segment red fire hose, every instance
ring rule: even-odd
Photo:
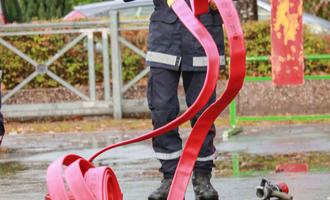
[[[172,0],[169,4],[182,22],[198,40],[202,44],[208,58],[208,65],[205,83],[199,95],[193,105],[186,110],[183,114],[171,122],[164,126],[139,137],[125,141],[106,147],[91,157],[88,161],[81,157],[76,155],[67,155],[53,162],[49,167],[47,173],[47,184],[49,193],[45,198],[51,200],[121,200],[123,197],[116,177],[113,171],[108,167],[94,167],[92,161],[98,156],[108,150],[121,146],[146,140],[163,134],[190,119],[207,103],[215,88],[218,77],[219,69],[219,53],[216,45],[212,37],[207,30],[199,21],[194,14],[199,14],[205,12],[205,5],[208,1],[196,0],[190,0],[194,11],[186,4],[185,0]],[[231,61],[230,62],[230,77],[226,88],[222,96],[214,103],[209,107],[205,111],[197,121],[189,137],[184,149],[177,168],[168,198],[168,200],[178,200],[183,199],[191,173],[202,144],[209,129],[217,117],[235,97],[241,88],[243,83],[245,72],[245,52],[243,36],[238,16],[231,0],[215,0],[217,6],[221,14],[229,40]]]

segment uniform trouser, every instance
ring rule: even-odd
[[[178,116],[180,110],[178,96],[178,91],[177,89],[181,73],[182,75],[187,107],[191,106],[194,102],[203,86],[205,78],[206,72],[177,71],[151,67],[148,85],[148,103],[151,111],[152,121],[154,129],[161,127],[174,119]],[[152,142],[156,157],[160,160],[161,164],[160,172],[164,173],[164,177],[171,177],[174,175],[176,168],[182,149],[182,140],[179,135],[178,128],[176,128],[161,136],[153,138]],[[215,135],[215,128],[213,124],[210,129],[199,154],[198,160],[195,165],[194,171],[207,172],[211,172],[213,167],[213,162],[215,151],[215,147],[213,143]],[[211,103],[215,101],[216,96],[214,92],[208,103],[191,121],[192,128],[198,118],[202,113]]]

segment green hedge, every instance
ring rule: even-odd
[[[270,26],[268,21],[262,21],[260,22],[251,22],[243,24],[244,33],[246,42],[247,56],[270,55],[271,53],[271,45]],[[330,54],[330,34],[316,34],[312,33],[309,27],[305,26],[304,29],[304,55],[326,54]],[[330,74],[330,60],[323,60],[321,61],[305,61],[305,74],[307,75],[326,74]],[[247,74],[251,76],[271,76],[271,66],[270,62],[248,62]]]
[[[99,2],[104,0],[51,0],[1,0],[1,2],[5,2],[8,4],[5,6],[8,11],[8,15],[9,21],[13,21],[20,22],[24,21],[27,22],[31,21],[32,19],[45,20],[60,18],[72,10],[73,6],[89,3]],[[326,0],[303,0],[304,11],[323,18],[330,20],[330,1]],[[19,4],[18,6],[17,1]]]
[[[42,20],[59,19],[63,17],[70,12],[73,8],[75,6],[83,4],[99,2],[104,0],[0,0],[2,7],[9,22],[30,22],[33,20]]]
[[[68,43],[78,36],[73,34],[71,35],[65,35],[20,36],[10,37],[4,37],[5,40],[30,57],[39,63],[45,63],[50,57],[54,55]],[[52,64],[49,69],[74,86],[84,85],[88,85],[88,57],[86,43],[88,42],[84,39],[66,53],[59,59]],[[3,71],[2,81],[4,88],[11,89],[21,82],[27,76],[34,71],[34,67],[30,64],[0,44],[0,66]],[[144,66],[144,60],[127,48],[123,46],[122,51],[123,59],[123,71],[124,81],[127,81],[133,78]],[[38,75],[35,79],[28,84],[27,88],[46,87],[57,87],[60,85],[57,82],[51,79],[46,75]],[[123,34],[128,38],[133,37],[132,42],[138,46],[146,46],[145,43],[147,31],[131,31]],[[101,83],[103,80],[103,66],[102,53],[98,52],[95,52],[95,57],[96,79],[97,83]],[[100,35],[96,35],[93,43],[101,43],[101,39]],[[138,37],[133,38],[134,34]],[[140,44],[142,40],[143,45]]]
[[[325,19],[330,20],[330,11],[329,13],[330,7],[330,1],[328,0],[303,0],[304,10],[306,12],[308,12],[314,15],[321,17]]]
[[[61,48],[67,43],[73,39],[75,35],[45,35],[41,36],[30,36],[8,37],[3,38],[34,59],[39,62],[45,62]],[[82,41],[63,56],[50,67],[50,70],[58,74],[65,80],[75,86],[88,84],[88,61],[87,56],[86,41]],[[15,86],[31,73],[34,69],[31,65],[4,47],[0,45],[0,65],[4,70],[3,82],[4,86],[9,89]],[[248,56],[270,55],[270,31],[269,22],[250,22],[243,25],[245,36]],[[330,35],[318,35],[311,33],[307,27],[305,27],[305,41],[304,45],[305,51],[305,55],[320,54],[330,54]],[[140,71],[144,68],[144,60],[127,48],[122,48],[123,62],[123,71],[124,81],[130,80]],[[322,61],[306,61],[305,71],[307,75],[324,74],[330,74],[330,60],[324,60]],[[251,76],[271,76],[271,67],[269,62],[249,62],[248,67],[247,74]],[[132,43],[146,51],[147,31],[144,30],[140,31],[127,31],[123,33],[125,38],[131,41]],[[40,75],[26,87],[58,87],[57,83],[46,76]],[[96,53],[96,79],[98,83],[102,83],[102,57],[101,53]],[[95,38],[95,42],[100,42],[101,38],[98,34]]]
[[[50,36],[47,35],[43,36],[31,36],[9,37],[4,39],[39,63],[47,61],[51,55],[55,55],[58,50],[65,45],[65,43],[70,41],[71,37],[66,35],[54,35]],[[88,73],[87,66],[87,54],[82,42],[63,56],[60,60],[55,62],[50,68],[50,69],[57,74],[61,74],[61,77],[66,80],[75,85],[80,83],[85,84],[87,80]],[[34,71],[34,67],[21,58],[1,45],[0,50],[0,64],[3,69],[3,83],[6,88],[12,88],[20,82],[32,72]],[[28,87],[54,87],[58,86],[56,82],[48,78],[47,76],[40,75],[30,83]]]

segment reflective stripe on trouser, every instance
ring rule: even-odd
[[[183,78],[183,84],[186,95],[186,100],[187,106],[190,106],[194,101],[198,95],[203,85],[206,72],[193,72],[187,71],[183,72],[151,67],[150,70],[150,76],[148,86],[148,103],[151,111],[152,121],[154,128],[160,127],[172,120],[176,118],[179,113],[179,103],[177,93],[178,84],[181,73]],[[153,146],[156,156],[160,160],[162,165],[160,171],[164,173],[165,176],[174,174],[179,157],[181,155],[182,141],[178,132],[178,128],[173,130],[161,136],[153,138]],[[195,166],[195,170],[208,172],[212,170],[213,164],[213,157],[215,152],[215,148],[213,144],[213,140],[215,136],[215,127],[213,126],[210,130],[208,135],[201,149],[199,157],[200,157]],[[191,125],[194,125],[198,117],[202,113],[202,109],[191,121]],[[215,99],[215,94],[214,94],[207,105],[208,107]]]
[[[182,152],[182,150],[179,150],[179,151],[171,153],[165,153],[155,152],[155,157],[160,160],[173,160],[177,159],[181,156]],[[198,156],[197,161],[205,162],[206,161],[213,161],[215,159],[216,155],[214,152],[213,154],[208,156],[203,157],[199,157]]]

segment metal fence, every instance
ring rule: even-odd
[[[146,68],[142,71],[134,78],[126,84],[123,83],[122,74],[121,46],[125,46],[143,58],[146,58],[146,53],[121,36],[120,32],[128,30],[135,30],[148,29],[148,20],[120,20],[119,16],[120,8],[112,8],[109,13],[111,21],[87,22],[67,22],[47,24],[25,24],[0,26],[0,44],[34,66],[34,71],[19,84],[3,96],[2,102],[5,115],[12,118],[21,117],[57,116],[76,115],[90,115],[113,114],[114,118],[118,119],[122,118],[123,113],[139,113],[148,111],[146,99],[124,99],[123,94],[127,91],[149,72],[149,68]],[[41,74],[47,75],[79,97],[80,101],[55,103],[35,104],[6,104],[7,100],[13,96],[37,76]],[[58,75],[48,69],[52,64],[83,39],[87,40],[86,45],[88,52],[88,94],[85,93],[73,86]],[[54,55],[46,61],[40,63],[31,58],[26,54],[5,40],[4,37],[31,35],[43,35],[46,34],[77,34],[79,35],[67,44]],[[97,94],[95,76],[95,45],[93,39],[96,33],[102,35],[103,75],[103,82],[104,94],[101,100],[96,98]],[[246,119],[244,118],[237,118],[234,111],[234,102],[231,107],[231,123],[234,127],[238,121]],[[268,57],[254,57],[246,59],[256,61],[268,60]],[[137,6],[148,6],[149,4],[145,3]],[[325,55],[326,59],[329,59],[329,55]],[[111,53],[111,60],[109,56],[109,50]],[[322,56],[315,59],[323,59]],[[131,6],[136,8],[136,5]]]
[[[229,106],[229,120],[231,128],[223,132],[223,138],[227,139],[229,137],[237,134],[243,131],[242,127],[239,126],[239,122],[243,122],[252,121],[256,122],[259,121],[287,121],[291,120],[300,121],[306,121],[321,120],[330,119],[330,113],[325,114],[303,115],[278,115],[256,116],[240,116],[237,111],[237,102],[235,98]],[[303,77],[307,80],[315,81],[320,80],[330,80],[330,75],[311,75]],[[325,54],[321,55],[310,55],[305,57],[305,60],[330,60],[330,54]],[[272,77],[245,77],[245,82],[253,82],[272,81]],[[263,61],[269,61],[271,57],[267,56],[257,56],[253,57],[247,57],[247,62],[250,62],[254,61],[258,62]]]
[[[110,21],[92,22],[66,22],[47,24],[24,24],[0,26],[0,44],[30,64],[34,67],[34,71],[11,90],[2,96],[3,111],[7,117],[12,118],[21,117],[54,116],[77,115],[113,114],[115,118],[122,118],[123,109],[127,110],[136,111],[136,105],[130,101],[126,102],[127,108],[123,104],[123,94],[141,78],[148,73],[148,67],[144,70],[136,77],[127,84],[123,86],[122,74],[121,55],[120,46],[124,45],[143,57],[146,57],[145,53],[124,38],[120,36],[120,31],[147,29],[146,20],[141,20],[119,21],[119,14],[118,10],[110,10]],[[46,75],[54,80],[79,97],[79,101],[69,102],[38,104],[6,104],[7,101],[21,90],[26,85],[39,75]],[[82,40],[87,40],[86,45],[88,52],[88,95],[72,85],[49,69],[52,64]],[[33,35],[49,35],[51,34],[78,34],[78,36],[68,43],[54,55],[44,62],[38,62],[5,40],[4,37],[9,37]],[[97,33],[102,35],[103,74],[104,97],[100,100],[96,98],[95,63],[95,45],[93,39]],[[111,51],[111,62],[109,55],[109,48]],[[109,75],[112,74],[112,79]]]
[[[94,60],[94,44],[93,40],[94,34],[99,32],[102,33],[103,49],[103,53],[104,83],[109,83],[109,68],[108,39],[109,29],[101,23],[91,25],[97,26],[101,25],[100,27],[92,28],[86,28],[86,24],[82,23],[73,24],[65,23],[57,23],[55,24],[49,24],[35,25],[31,24],[27,25],[19,25],[5,26],[1,27],[0,38],[0,44],[30,64],[34,67],[34,71],[11,90],[6,93],[2,98],[3,108],[3,112],[9,117],[23,117],[46,116],[69,115],[89,113],[91,114],[100,112],[103,109],[108,109],[111,103],[110,96],[110,89],[109,84],[104,84],[104,101],[96,101],[95,65]],[[68,102],[48,104],[27,104],[21,105],[6,104],[6,101],[18,92],[31,81],[39,75],[46,75],[51,78],[76,95],[80,97],[81,101],[77,102]],[[50,70],[49,69],[50,66],[72,48],[85,38],[87,39],[88,59],[88,85],[89,91],[87,95]],[[78,34],[78,36],[68,43],[54,55],[50,55],[49,59],[43,62],[38,62],[5,40],[3,37],[21,36],[28,35],[48,35],[50,34]]]

